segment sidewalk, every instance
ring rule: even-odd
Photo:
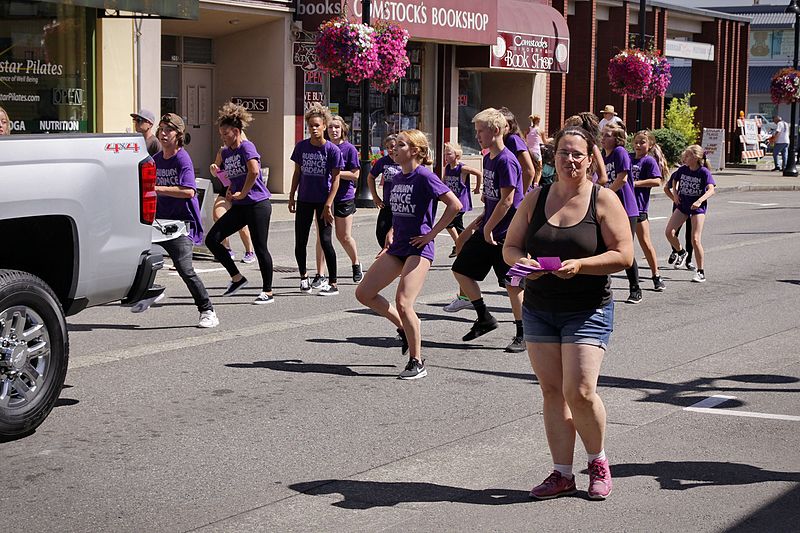
[[[800,190],[800,177],[784,177],[781,172],[766,170],[758,170],[742,168],[730,168],[713,173],[717,183],[716,192],[720,193],[736,191],[789,191]],[[285,223],[294,220],[294,214],[288,212],[288,194],[273,194],[272,199],[273,209],[271,222]],[[354,216],[356,220],[360,218],[373,218],[377,216],[378,209],[372,208],[359,208]],[[478,195],[474,195],[472,203],[476,206],[481,206]],[[663,194],[662,188],[655,188],[653,194]]]

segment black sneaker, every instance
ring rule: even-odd
[[[405,368],[398,376],[399,379],[410,380],[418,379],[427,376],[427,371],[424,365],[424,360],[421,361],[414,358],[410,358]]]
[[[676,259],[674,263],[674,268],[677,269],[681,267],[684,263],[686,260],[688,256],[688,252],[685,250],[681,250],[681,251],[677,253]]]
[[[652,277],[653,282],[654,286],[654,290],[657,292],[661,292],[665,290],[665,285],[661,277],[657,275]]]
[[[316,274],[311,283],[311,288],[316,289],[320,289],[323,285],[327,284],[327,277],[324,275]]]
[[[318,291],[318,295],[325,296],[338,295],[339,293],[337,286],[333,285],[327,284]]]
[[[636,288],[630,290],[629,296],[625,303],[636,304],[641,303],[643,298],[641,288]]]
[[[672,265],[673,264],[674,264],[678,254],[678,252],[674,250],[670,253],[668,260],[668,264]]]
[[[519,336],[514,336],[510,344],[505,348],[505,352],[512,353],[520,353],[526,351],[526,346],[523,338]]]
[[[231,296],[233,295],[248,284],[248,280],[243,276],[239,281],[234,282],[234,281],[229,282],[228,286],[222,296]]]
[[[498,322],[491,314],[488,319],[484,321],[476,320],[467,334],[462,337],[463,342],[470,341],[492,331],[498,327]]]
[[[451,258],[453,258],[457,256],[457,251],[456,246],[453,246],[452,250],[448,257]]]
[[[409,350],[409,346],[406,335],[403,329],[398,328],[397,331],[399,339],[401,342],[401,349],[402,355],[407,355]]]
[[[352,276],[353,282],[358,283],[363,279],[362,265],[359,263],[357,264],[352,265]]]

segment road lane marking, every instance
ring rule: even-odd
[[[655,220],[664,220],[668,218],[666,217],[648,217],[648,220],[654,221]]]
[[[217,268],[196,268],[194,269],[195,273],[205,273],[212,272],[223,271],[226,269],[223,267],[219,267]],[[170,275],[175,276],[179,276],[179,273],[175,272],[170,272]],[[169,268],[170,270],[174,267],[170,264]]]
[[[278,332],[344,320],[352,320],[357,316],[352,313],[353,309],[329,312],[282,321],[269,322],[241,328],[221,331],[195,337],[188,337],[157,343],[147,344],[92,354],[71,356],[69,366],[71,370],[167,352],[217,343],[242,338]],[[427,295],[418,299],[418,303],[425,304],[439,303],[452,299],[452,291]]]
[[[781,205],[777,203],[759,203],[755,202],[733,201],[728,201],[728,203],[735,204],[749,205],[762,206],[760,207],[774,206]]]
[[[685,411],[689,411],[710,414],[730,416],[735,416],[776,420],[793,421],[800,421],[800,416],[774,414],[733,410],[715,409],[715,407],[729,400],[736,399],[732,396],[718,395],[714,395],[688,407],[684,408]]]

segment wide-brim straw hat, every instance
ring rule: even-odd
[[[601,112],[601,114],[612,113],[610,114],[617,115],[615,109],[613,105],[606,105]]]

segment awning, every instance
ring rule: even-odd
[[[786,67],[776,66],[750,66],[748,70],[748,92],[751,94],[769,94],[772,79],[778,71]]]
[[[101,9],[106,9],[137,13],[162,18],[172,18],[197,20],[199,16],[199,0],[36,0],[41,2]]]
[[[671,67],[671,79],[666,92],[672,95],[681,94],[685,94],[691,92],[692,68],[691,66],[677,67]]]
[[[521,0],[498,0],[497,9],[497,43],[491,47],[490,68],[524,71],[567,73],[569,69],[569,31],[566,20],[562,14],[548,5],[536,2]]]

